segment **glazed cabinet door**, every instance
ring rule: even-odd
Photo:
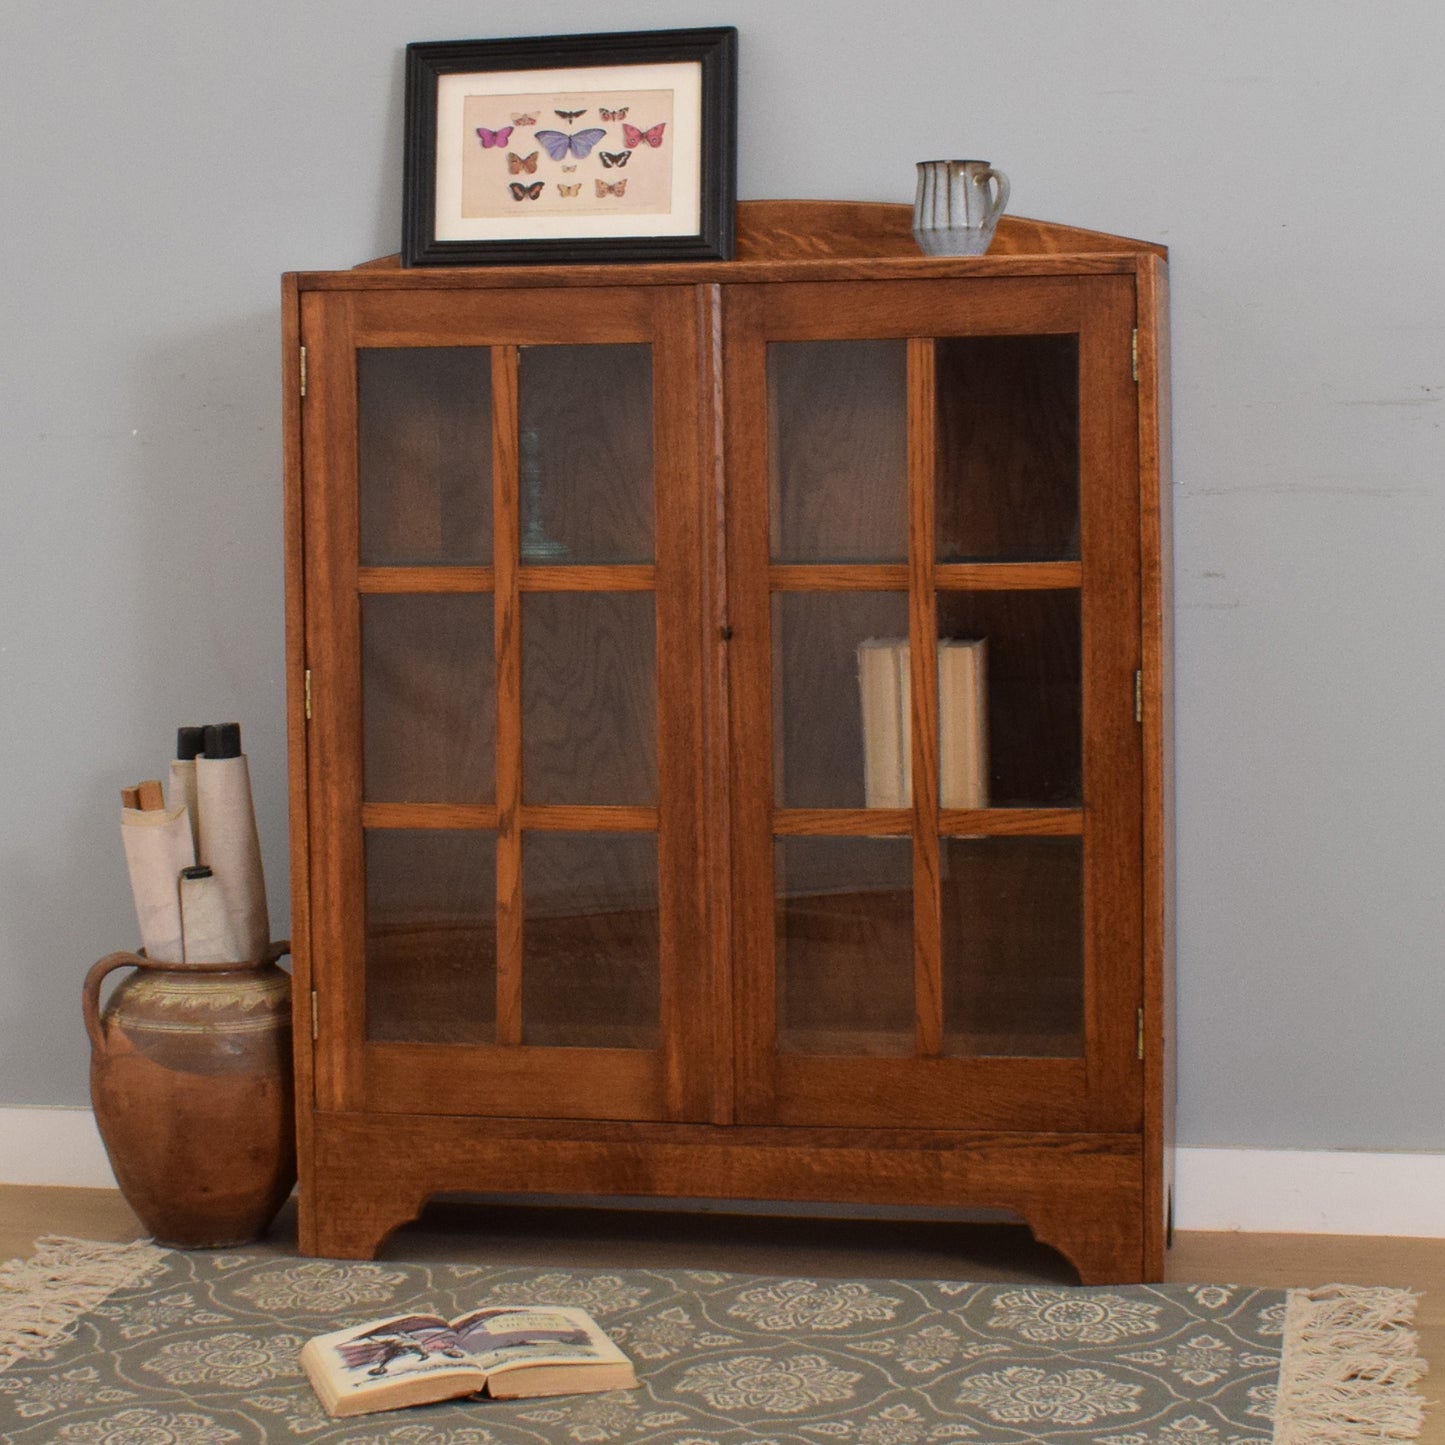
[[[1137,1131],[1141,1115],[1141,744],[1135,709],[1140,630],[1137,402],[1131,370],[1132,277],[1106,276],[789,284],[729,288],[725,308],[733,852],[739,1118],[754,1124]]]
[[[610,1119],[710,1119],[718,1050],[702,873],[702,529],[696,301],[688,288],[413,290],[360,288],[304,293],[300,310],[308,373],[303,425],[310,868],[316,994],[316,1105],[320,1110]]]

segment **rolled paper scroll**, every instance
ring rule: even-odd
[[[170,765],[167,801],[171,808],[183,806],[188,810],[195,845],[199,849],[197,818],[198,814],[195,775],[195,759],[204,749],[204,727],[184,726],[178,729],[176,757]]]
[[[219,878],[204,864],[182,869],[179,879],[179,892],[184,954],[186,963],[225,961],[240,961],[242,956],[232,930]]]
[[[240,750],[240,724],[230,723],[206,728],[206,751],[196,759],[199,854],[198,861],[210,867],[218,881],[238,962],[261,958],[269,943],[269,924],[259,840],[254,813],[247,760]]]
[[[178,887],[180,872],[196,863],[189,816],[185,807],[152,809],[122,808],[121,832],[142,944],[149,958],[163,962],[183,962],[184,954]]]

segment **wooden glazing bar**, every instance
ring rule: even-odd
[[[614,565],[570,565],[521,567],[518,574],[519,589],[523,592],[611,592],[652,590],[656,584],[656,568],[649,564],[618,564]]]
[[[519,351],[514,345],[493,349],[493,426],[494,604],[497,705],[496,778],[497,813],[496,884],[497,888],[496,1035],[498,1044],[520,1044],[522,1037],[523,888],[520,813],[522,777],[522,704],[521,607],[519,591],[520,513],[518,405],[519,397]]]
[[[942,932],[939,863],[939,768],[937,610],[933,581],[935,553],[936,403],[935,342],[915,337],[908,342],[908,434],[910,678],[912,737],[914,950],[916,1049],[924,1057],[936,1057],[943,1049]]]
[[[1080,561],[1055,561],[1047,562],[941,564],[934,569],[934,587],[941,591],[960,590],[1012,591],[1031,590],[1066,590],[1080,588],[1084,570]]]
[[[818,592],[855,591],[905,591],[909,584],[909,570],[907,564],[775,564],[768,568],[769,588],[773,591],[814,591]]]
[[[1014,808],[983,810],[959,809],[941,809],[939,816],[939,833],[950,836],[988,836],[1075,837],[1083,835],[1084,817],[1082,809]]]
[[[776,836],[912,836],[913,814],[910,808],[824,809],[795,808],[791,809],[775,809],[772,816],[772,831]]]
[[[357,570],[357,590],[364,594],[443,594],[492,592],[494,584],[493,568],[478,566],[365,566]]]
[[[365,829],[377,830],[386,829],[458,829],[462,830],[495,829],[498,825],[498,809],[492,805],[429,803],[365,803],[362,807],[362,824]]]
[[[1083,809],[1003,808],[995,809],[939,809],[937,833],[947,836],[1044,836],[1065,837],[1083,835]],[[911,836],[914,812],[910,809],[876,809],[775,809],[772,816],[772,833],[782,836]]]
[[[521,830],[621,832],[656,832],[659,824],[659,811],[656,807],[609,805],[522,805],[518,811]]]

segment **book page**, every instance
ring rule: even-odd
[[[477,1311],[453,1322],[457,1338],[473,1361],[489,1374],[526,1365],[538,1365],[624,1362],[626,1358],[583,1310],[498,1307]]]
[[[337,1331],[310,1341],[311,1356],[347,1390],[423,1373],[474,1368],[465,1348],[452,1326],[440,1317],[419,1315],[398,1317]]]

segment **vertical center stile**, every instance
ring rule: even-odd
[[[519,585],[520,530],[519,347],[511,345],[492,348],[494,535],[494,616],[497,677],[496,786],[498,825],[496,867],[497,903],[496,969],[496,1043],[504,1045],[523,1042],[522,992],[523,918],[522,834],[519,823],[522,794],[522,696],[521,609]]]
[[[921,1057],[937,1057],[943,1050],[943,1019],[939,813],[937,610],[935,590],[936,380],[935,343],[931,338],[912,338],[908,342],[908,404],[909,606],[913,837],[913,884],[916,1050]]]

